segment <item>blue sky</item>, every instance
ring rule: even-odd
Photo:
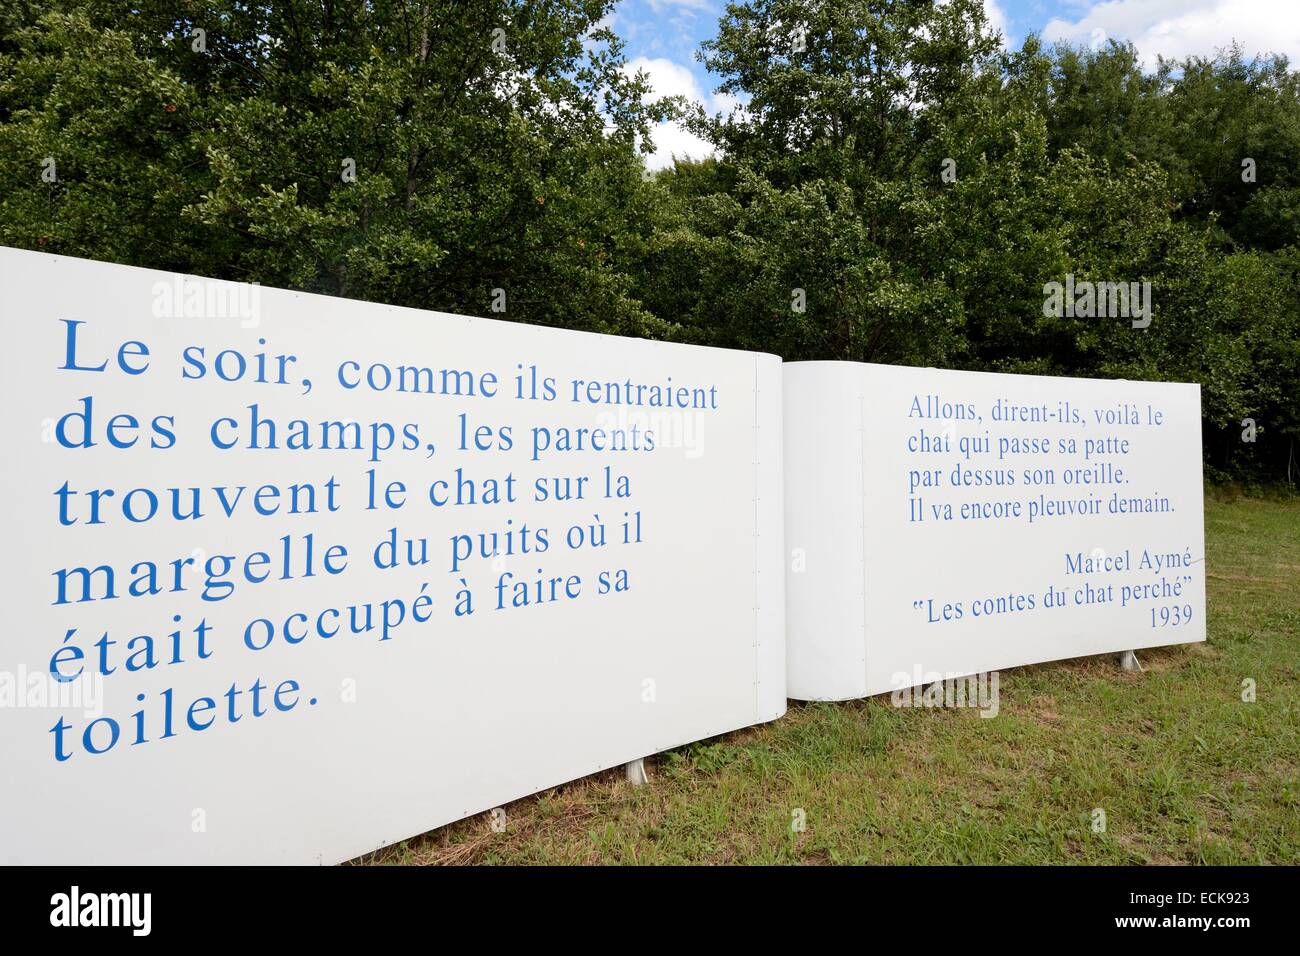
[[[985,0],[986,11],[1014,48],[1031,32],[1081,45],[1103,44],[1107,39],[1131,40],[1148,63],[1154,63],[1157,56],[1180,57],[1192,54],[1208,54],[1236,40],[1249,52],[1280,52],[1300,65],[1300,0]],[[659,95],[681,94],[701,102],[714,111],[725,110],[730,104],[715,94],[716,82],[693,57],[701,41],[713,36],[726,0],[617,0],[611,19],[611,27],[628,42],[626,52],[632,67],[645,70]],[[651,167],[667,166],[673,154],[697,157],[708,154],[708,147],[672,123],[656,129]]]

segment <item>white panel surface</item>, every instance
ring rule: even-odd
[[[1199,385],[1052,378],[839,363],[786,364],[786,437],[787,541],[807,552],[807,573],[787,572],[790,696],[800,699],[836,699],[880,693],[941,679],[1045,661],[1205,639],[1204,547]],[[861,576],[849,573],[862,548]]]
[[[783,377],[781,360],[777,356],[759,355],[756,362],[755,449],[757,553],[756,583],[755,587],[757,675],[756,695],[759,720],[772,720],[784,714],[787,706],[784,506],[783,437]]]
[[[332,863],[625,761],[779,716],[785,710],[781,522],[781,363],[770,356],[584,334],[266,289],[221,301],[235,286],[118,266],[0,248],[0,397],[3,401],[4,628],[0,665],[10,696],[0,711],[0,757],[8,781],[0,814],[0,863]],[[339,367],[346,377],[375,363],[472,371],[478,395],[342,388]],[[667,386],[717,397],[700,408],[591,404],[574,380]],[[428,563],[380,569],[373,550],[389,534],[428,541]],[[406,617],[387,632],[349,633],[347,607],[358,605],[395,616],[401,600]],[[113,567],[117,597],[104,597],[105,574],[94,572],[87,601],[75,576],[64,603],[58,602],[59,569]],[[535,502],[534,481],[587,477],[582,500]],[[51,667],[61,675],[100,673],[74,704],[49,699]],[[433,504],[429,489],[456,488],[457,469],[477,483],[476,504]],[[169,518],[168,488],[199,489],[203,518]],[[603,429],[602,450],[560,450],[560,429]],[[253,405],[278,428],[277,447],[248,448]],[[317,513],[288,513],[290,484],[315,487]],[[361,434],[363,449],[319,448],[323,421],[336,422],[335,438]],[[568,528],[604,525],[605,546],[567,546]],[[515,479],[515,502],[485,503],[487,479]],[[512,585],[542,578],[544,600],[515,607]],[[556,381],[556,399],[532,398],[532,367]],[[204,376],[185,378],[184,358],[187,348],[203,347]],[[336,575],[322,569],[329,547],[347,548],[347,567]],[[628,497],[606,496],[605,468],[629,481]],[[626,570],[628,588],[601,593],[600,580]],[[78,412],[90,401],[90,447],[82,447]],[[313,447],[285,447],[300,418]],[[257,353],[270,355],[268,384],[254,382]],[[161,495],[161,515],[140,521],[150,500],[142,487]],[[631,446],[638,429],[642,450],[609,450],[616,429]],[[641,541],[623,542],[623,526],[640,516]],[[473,592],[474,613],[457,615],[458,591]],[[461,534],[478,553],[452,566]],[[497,532],[498,554],[483,556],[481,536]],[[235,586],[213,585],[204,600],[204,568]],[[253,649],[260,641],[262,618],[275,628],[268,647]],[[534,454],[534,429],[546,429],[551,442]],[[91,523],[92,490],[100,494],[101,523]],[[145,561],[159,568],[154,591],[149,591]],[[79,368],[64,368],[71,336]],[[276,385],[277,355],[293,355]],[[326,509],[327,482],[334,481],[336,510]],[[571,577],[580,577],[576,597],[562,596]],[[206,626],[203,660],[194,629]],[[169,633],[181,631],[176,664]],[[260,717],[250,712],[259,681]],[[222,555],[240,563],[221,574]]]
[[[863,415],[859,367],[848,362],[817,362],[785,364],[785,521],[788,556],[786,570],[788,694],[795,699],[843,700],[866,696],[866,647],[863,467]]]

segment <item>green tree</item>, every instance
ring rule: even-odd
[[[14,34],[0,60],[0,106],[10,118],[0,130],[0,169],[17,187],[0,200],[0,235],[9,244],[399,304],[482,314],[504,298],[506,318],[608,330],[670,334],[631,298],[619,261],[631,235],[647,227],[637,217],[642,165],[633,146],[662,111],[645,104],[645,78],[625,75],[620,40],[599,24],[613,0],[332,3],[306,0],[266,3],[91,0],[45,16]],[[41,161],[49,156],[58,166],[57,184],[41,181]]]
[[[948,361],[962,351],[960,306],[941,273],[932,240],[940,198],[939,167],[923,168],[945,112],[990,63],[997,44],[977,0],[954,0],[950,4],[877,2],[820,3],[809,0],[759,0],[728,5],[715,39],[704,44],[704,62],[722,78],[720,90],[744,100],[745,106],[726,116],[695,115],[692,128],[714,142],[724,157],[710,177],[720,191],[701,196],[701,176],[687,176],[696,195],[683,203],[681,180],[661,184],[680,213],[647,260],[637,289],[652,309],[674,307],[690,329],[711,330],[713,342],[779,351],[787,356],[928,362]]]

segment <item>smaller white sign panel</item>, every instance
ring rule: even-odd
[[[787,574],[788,693],[796,699],[848,699],[1014,666],[1116,651],[1205,640],[1205,578],[1199,385],[1055,378],[828,362],[785,364],[786,534],[792,557]]]

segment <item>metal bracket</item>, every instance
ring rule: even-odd
[[[1144,669],[1141,664],[1134,651],[1129,650],[1121,653],[1118,658],[1118,662],[1122,670],[1129,671],[1142,672]]]
[[[640,758],[625,764],[626,780],[635,786],[642,785],[648,783],[648,777],[644,765],[644,758]]]

